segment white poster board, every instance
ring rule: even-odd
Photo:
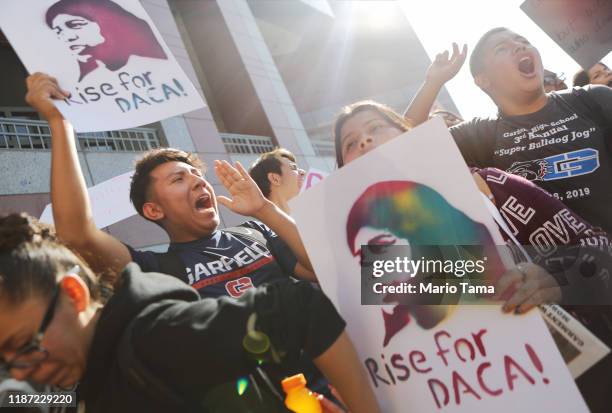
[[[104,228],[137,214],[129,198],[131,178],[134,172],[130,171],[88,188],[88,193],[93,217],[97,228]],[[54,224],[53,219],[52,204],[48,204],[44,210],[40,217],[40,221],[50,224]]]
[[[106,131],[136,127],[201,108],[206,105],[179,65],[138,0],[41,0],[25,2],[21,0],[3,0],[0,16],[0,27],[30,74],[41,71],[55,77],[62,88],[71,93],[70,98],[56,102],[57,107],[79,132]]]
[[[610,348],[569,313],[558,305],[541,305],[540,310],[567,365],[572,375],[575,379],[581,375],[601,360],[610,352]]]
[[[582,67],[587,70],[607,55],[612,49],[612,2],[607,0],[526,0],[521,6],[522,10],[545,32]]]
[[[300,193],[301,193],[312,187],[322,181],[325,177],[329,175],[327,172],[314,168],[310,168],[306,174],[301,188],[300,189]]]
[[[415,306],[408,316],[400,312],[401,306],[387,305],[383,306],[361,305],[360,265],[354,249],[381,231],[367,226],[355,237],[349,235],[353,211],[369,188],[382,182],[407,181],[432,189],[476,226],[483,225],[490,230],[493,242],[502,243],[499,233],[453,140],[441,119],[433,119],[352,162],[290,202],[292,212],[322,287],[347,321],[347,328],[384,412],[394,413],[449,412],[493,412],[500,413],[542,411],[584,412],[588,410],[539,313],[535,310],[525,315],[503,314],[499,306],[466,306],[426,308]],[[416,191],[399,194],[392,202],[368,204],[366,212],[392,214],[392,209],[378,210],[383,205],[399,205],[399,214],[421,202]],[[443,316],[435,325],[423,326],[421,312],[443,310]],[[388,341],[388,327],[397,315],[403,322]],[[422,222],[426,224],[432,210],[424,207]],[[384,232],[401,232],[396,228]]]

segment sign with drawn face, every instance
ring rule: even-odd
[[[55,77],[62,88],[71,93],[70,97],[55,104],[78,132],[88,132],[121,129],[139,126],[203,107],[204,102],[171,53],[138,0],[42,0],[26,4],[19,0],[5,0],[2,5],[0,27],[30,73],[43,72]]]
[[[494,246],[503,242],[468,169],[442,120],[434,119],[372,150],[334,173],[290,202],[292,212],[322,287],[347,321],[347,330],[353,342],[384,412],[470,412],[561,411],[584,412],[588,410],[539,313],[535,310],[523,315],[503,314],[499,305],[424,305],[416,299],[397,303],[399,294],[387,294],[380,305],[362,305],[362,289],[370,286],[361,282],[362,268],[368,260],[361,253],[365,245],[375,253],[390,246],[402,245],[405,256],[411,263],[428,261],[430,246],[481,245],[490,262],[502,260]],[[504,266],[489,266],[493,277],[498,277]],[[394,269],[388,276],[397,277]]]

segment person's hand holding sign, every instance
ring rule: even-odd
[[[530,263],[520,263],[514,268],[506,272],[499,280],[495,288],[496,294],[494,299],[499,299],[514,290],[506,301],[502,309],[505,312],[515,311],[516,313],[521,314],[540,304],[559,302],[561,299],[561,290],[555,278],[543,268],[537,265]]]
[[[53,103],[52,99],[57,99],[61,100],[69,97],[70,93],[60,88],[56,79],[46,74],[38,73],[28,76],[26,80],[28,91],[25,97],[26,102],[35,109],[50,123],[54,120],[63,119],[63,116]]]
[[[317,397],[321,405],[323,413],[352,413],[328,399],[320,393]],[[344,405],[344,402],[340,396],[337,391],[333,386],[329,385],[330,390],[332,394],[338,401]]]

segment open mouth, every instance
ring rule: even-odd
[[[195,203],[195,209],[198,211],[202,211],[208,209],[212,207],[212,200],[210,196],[211,195],[205,194],[199,197],[198,197]]]
[[[526,56],[526,57],[521,58],[518,64],[518,68],[521,73],[522,74],[526,76],[533,76],[535,73],[535,64],[534,60],[530,57]]]

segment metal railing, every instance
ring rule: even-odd
[[[83,133],[77,133],[77,139],[79,149],[84,151],[111,152],[119,151],[138,152],[160,147],[160,140],[155,129],[149,128],[135,128],[122,130],[105,132]],[[51,146],[50,130],[46,121],[6,118],[0,118],[0,149],[41,150],[49,150]]]
[[[274,143],[272,138],[265,136],[249,135],[225,133],[220,133],[221,138],[228,153],[241,154],[262,154],[270,151],[274,149]]]

